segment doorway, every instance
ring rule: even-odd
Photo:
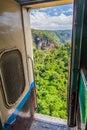
[[[30,18],[31,20],[31,27],[33,39],[33,45],[34,65],[34,70],[36,82],[37,93],[38,103],[38,107],[36,112],[39,113],[64,119],[67,119],[67,96],[68,78],[69,66],[69,62],[71,55],[71,46],[72,28],[73,10],[73,6],[71,3],[70,5],[66,5],[53,7],[31,10]]]

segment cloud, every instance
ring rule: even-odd
[[[62,12],[63,13],[73,13],[73,9],[71,8],[69,8],[69,9]]]
[[[58,16],[51,16],[46,13],[47,12],[42,12],[36,11],[33,13],[33,16],[31,12],[30,18],[31,20],[30,19],[31,23],[31,28],[37,29],[48,30],[59,30],[72,29],[72,15],[70,15],[68,16],[62,13]]]
[[[57,12],[53,12],[55,13],[53,14],[58,16],[58,13]]]
[[[55,8],[52,10],[56,11],[58,9]]]

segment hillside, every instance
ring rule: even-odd
[[[32,33],[34,42],[35,42],[35,38],[38,36],[43,40],[47,41],[45,40],[47,40],[52,43],[53,43],[57,46],[62,43],[64,44],[68,41],[71,40],[72,32],[71,30],[53,30],[55,31],[47,30],[36,30],[32,29]]]
[[[61,43],[66,43],[66,42],[71,40],[72,35],[72,31],[70,30],[56,30],[58,31],[54,31],[56,35],[57,37],[58,35],[58,39],[59,38]]]
[[[38,107],[37,112],[40,113],[52,116],[63,118],[67,118],[66,107],[67,94],[68,78],[68,63],[70,56],[70,45],[68,44],[64,44],[63,46],[59,46],[59,47],[52,50],[44,50],[44,51],[36,49],[34,51],[34,66],[35,76],[37,88],[37,89]]]
[[[34,48],[34,69],[36,82],[37,90],[38,108],[36,112],[44,114],[61,118],[67,118],[67,114],[66,112],[67,106],[66,101],[67,103],[67,95],[68,77],[68,62],[70,58],[70,50],[71,42],[68,41],[71,41],[71,30],[55,31],[37,30],[32,30],[33,38],[35,44],[36,42],[36,48],[34,43]],[[36,39],[37,40],[38,40],[38,38],[40,43],[44,41],[44,45],[40,48],[38,48]],[[50,43],[50,45],[47,44]],[[54,44],[54,48],[53,46]],[[51,45],[51,49],[50,47]],[[45,48],[42,48],[43,47]]]

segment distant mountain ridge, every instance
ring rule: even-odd
[[[58,31],[54,31],[57,37],[58,35],[59,38],[61,43],[65,43],[70,40],[71,40],[72,36],[72,30],[56,30]]]
[[[33,37],[34,40],[36,36],[38,36],[43,40],[48,40],[50,42],[56,44],[54,45],[59,45],[60,43],[65,44],[66,42],[71,40],[72,34],[72,30],[40,30],[32,29],[32,33]]]

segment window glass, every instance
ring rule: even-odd
[[[11,104],[15,103],[22,93],[23,93],[25,85],[24,75],[23,68],[22,58],[20,52],[18,50],[14,50],[14,51],[7,52],[2,55],[1,60],[1,70],[3,81],[4,86],[3,84],[3,86],[5,91],[8,103]]]

